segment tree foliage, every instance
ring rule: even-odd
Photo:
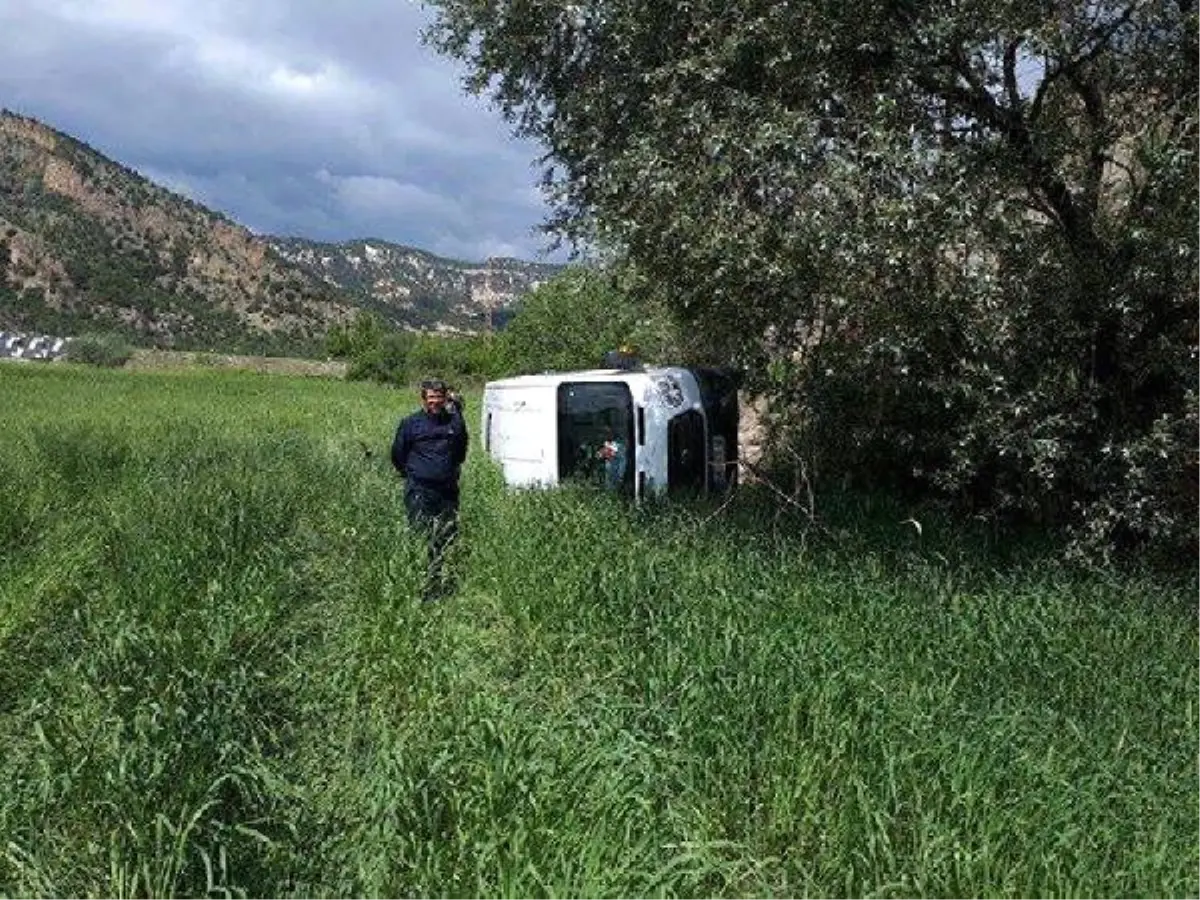
[[[673,361],[678,344],[668,317],[645,299],[637,297],[626,287],[620,271],[575,267],[539,286],[524,299],[519,310],[500,337],[503,364],[507,375],[552,370],[563,371],[598,367],[605,352],[627,346],[644,359],[661,362]]]
[[[497,333],[458,335],[394,330],[379,314],[361,312],[349,325],[332,328],[326,339],[327,354],[349,361],[348,377],[406,386],[426,377],[437,376],[464,383],[478,383],[489,379],[548,370],[572,370],[598,367],[604,352],[628,346],[647,360],[667,362],[680,359],[685,350],[666,314],[624,286],[629,276],[619,269],[603,270],[574,266],[527,294],[504,330]]]
[[[775,400],[782,441],[801,447],[816,470],[940,493],[981,512],[1067,524],[1082,546],[1103,552],[1125,543],[1194,547],[1196,535],[1197,12],[1192,0],[994,0],[724,4],[703,0],[674,3],[433,0],[439,16],[428,37],[437,48],[468,63],[468,88],[489,93],[519,131],[545,144],[545,183],[557,205],[549,227],[569,240],[598,242],[623,252],[681,320],[749,369],[750,382]]]
[[[428,377],[441,377],[456,383],[477,383],[502,373],[500,352],[496,336],[490,334],[474,335],[436,334],[397,330],[388,325],[379,314],[363,312],[348,325],[335,327],[326,336],[325,349],[330,356],[348,360],[347,377],[356,380],[366,380],[399,386],[408,386]]]

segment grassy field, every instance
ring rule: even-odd
[[[66,366],[0,365],[0,785],[0,894],[20,896],[1194,896],[1198,895],[1197,653],[1196,587],[1146,575],[1070,571],[1036,548],[990,547],[985,539],[930,520],[919,540],[900,512],[875,503],[829,509],[828,532],[773,515],[747,491],[729,509],[629,508],[585,493],[507,493],[476,447],[466,470],[458,595],[436,606],[417,603],[423,549],[406,531],[386,451],[397,417],[414,406],[414,396],[360,383],[223,371],[103,372]]]

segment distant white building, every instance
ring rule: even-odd
[[[5,331],[0,333],[0,358],[49,361],[59,359],[65,356],[71,339],[44,334],[31,336],[22,333]]]

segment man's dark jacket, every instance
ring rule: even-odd
[[[422,409],[406,417],[400,422],[393,443],[391,452],[393,467],[413,485],[437,491],[457,497],[460,468],[466,457],[468,446],[468,432],[460,411],[456,407],[453,412],[446,410],[435,416]]]

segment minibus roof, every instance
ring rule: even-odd
[[[521,388],[555,386],[564,382],[587,381],[619,381],[636,376],[655,377],[669,375],[677,375],[689,371],[681,367],[655,367],[653,368],[621,369],[597,369],[522,375],[488,382],[486,388]]]

